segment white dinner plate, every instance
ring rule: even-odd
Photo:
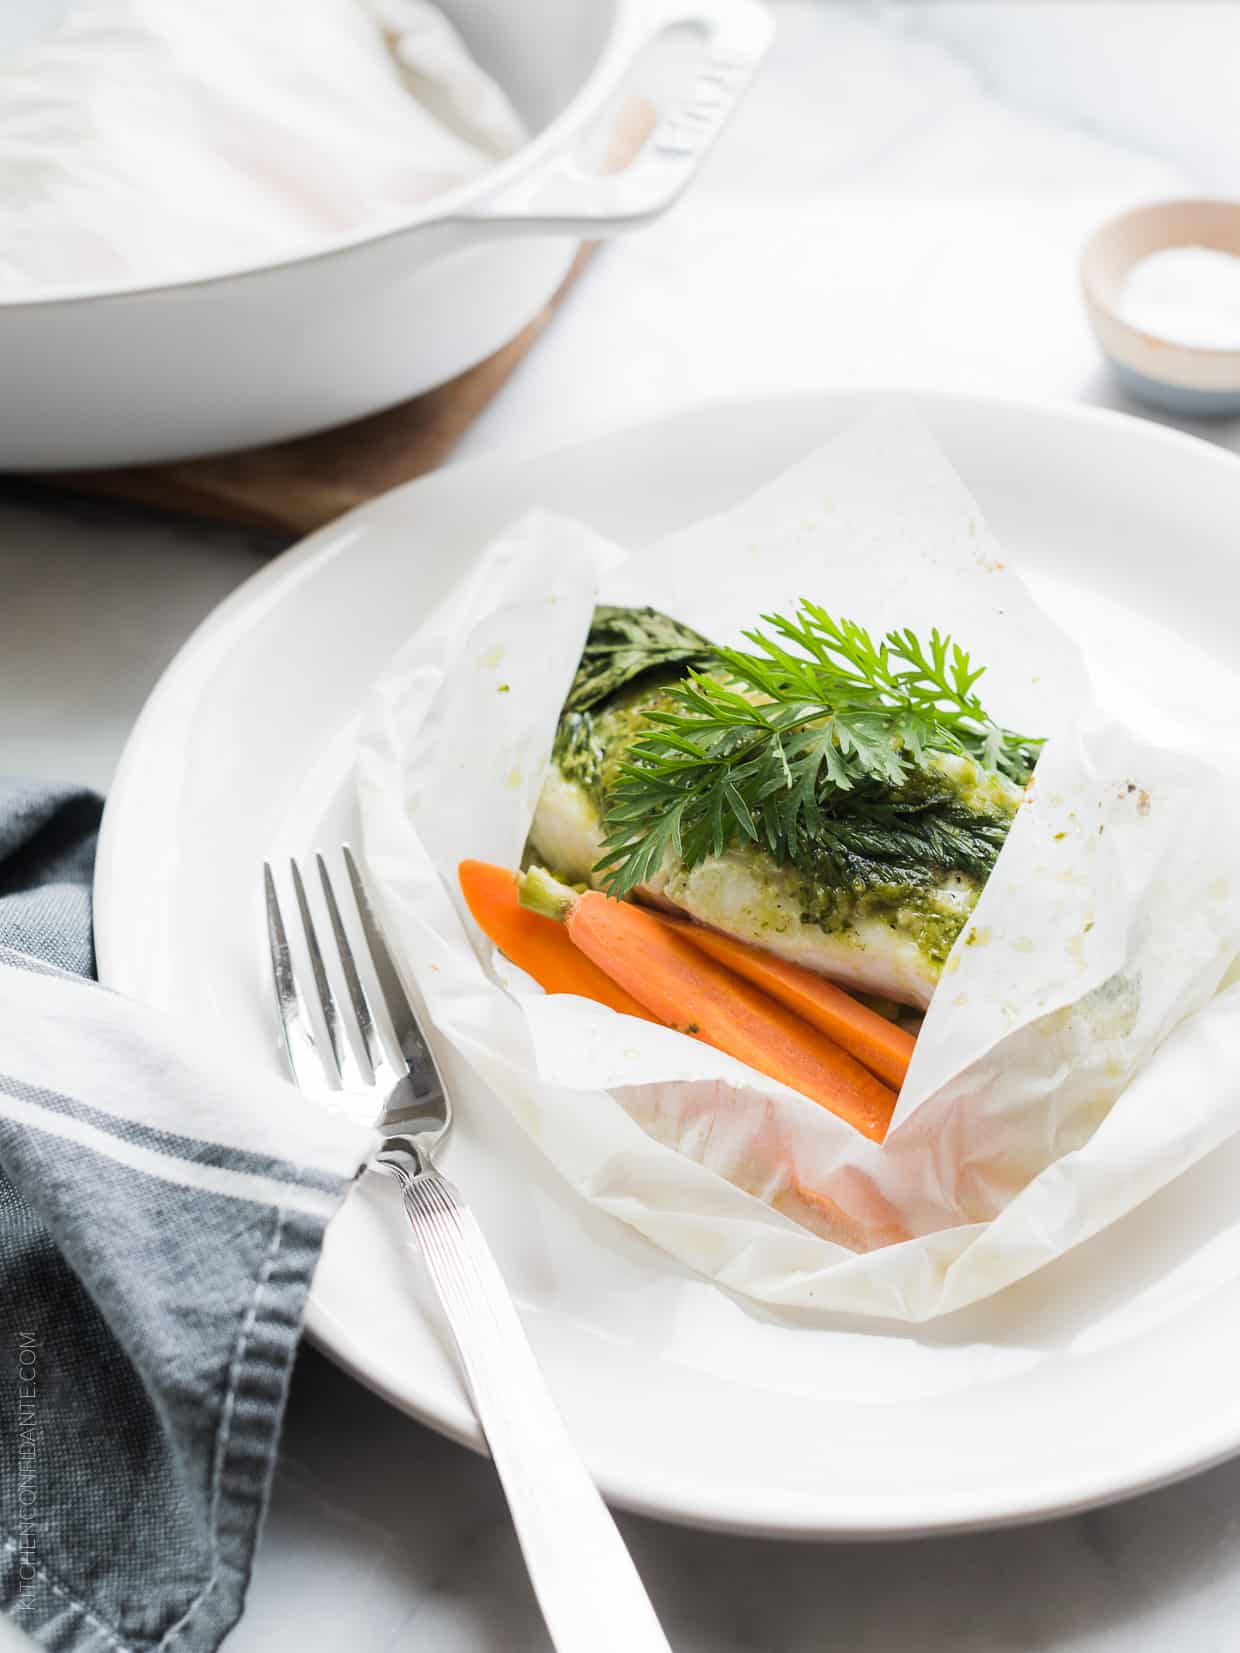
[[[825,1325],[757,1309],[696,1277],[567,1189],[495,1098],[449,1052],[445,1062],[461,1120],[445,1157],[494,1247],[571,1430],[608,1497],[628,1507],[703,1526],[780,1535],[889,1536],[1010,1522],[1074,1510],[1176,1478],[1240,1450],[1240,1141],[1222,1149],[1119,1224],[999,1297],[922,1328],[844,1319]],[[235,1057],[240,1083],[253,1064],[280,1068],[259,895],[262,858],[336,843],[354,830],[349,777],[352,727],[370,681],[493,532],[536,503],[577,515],[632,546],[731,504],[882,398],[852,392],[706,406],[533,459],[489,459],[452,467],[357,509],[274,562],[219,606],[169,668],[134,729],[107,808],[96,883],[97,948],[105,982],[189,1017]],[[1232,694],[1240,557],[1240,462],[1207,445],[1116,414],[920,393],[912,397],[1044,605],[1085,644],[1108,692],[1124,690],[1155,730],[1202,694]],[[391,1402],[452,1436],[477,1445],[477,1430],[404,1232],[392,1184],[366,1177],[331,1228],[311,1299],[308,1330],[321,1347]],[[1149,663],[1137,682],[1115,675],[1135,655]]]

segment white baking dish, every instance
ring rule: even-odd
[[[396,230],[329,243],[309,256],[162,286],[62,293],[45,300],[0,304],[0,468],[30,470],[137,463],[234,449],[327,427],[395,403],[444,381],[496,350],[538,312],[564,275],[577,241],[641,225],[665,210],[683,190],[761,59],[770,35],[770,19],[756,0],[439,0],[485,69],[499,81],[538,136],[508,161],[458,191],[437,198]],[[666,113],[636,161],[624,172],[601,177],[582,160],[586,136],[656,42],[689,29],[700,59],[688,100]]]

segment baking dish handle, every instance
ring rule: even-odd
[[[588,171],[580,155],[582,131],[579,127],[555,153],[455,217],[495,233],[559,233],[594,238],[641,226],[669,208],[685,189],[757,71],[771,39],[774,23],[760,0],[663,0],[643,10],[640,29],[610,90],[615,92],[639,56],[674,28],[696,28],[702,33],[702,52],[691,94],[661,117],[635,159],[621,172]]]

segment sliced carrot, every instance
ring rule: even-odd
[[[859,1002],[843,990],[808,969],[783,960],[758,947],[685,921],[666,918],[662,920],[707,954],[764,990],[842,1046],[874,1073],[897,1089],[904,1083],[915,1041],[910,1033]]]
[[[520,906],[516,875],[507,869],[473,860],[461,861],[457,874],[465,901],[479,926],[507,958],[537,981],[549,993],[567,993],[589,998],[623,1013],[650,1021],[655,1019],[630,995],[574,945],[563,925]]]
[[[523,894],[549,916],[560,916],[576,946],[659,1020],[720,1049],[826,1107],[873,1140],[883,1139],[895,1106],[895,1093],[817,1028],[704,953],[650,911],[593,892],[577,895],[538,872],[523,879]]]

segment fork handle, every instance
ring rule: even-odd
[[[501,1481],[538,1602],[557,1653],[670,1653],[669,1646],[619,1532],[569,1436],[548,1391],[509,1294],[476,1220],[452,1184],[426,1163],[417,1174],[387,1159],[381,1161],[401,1181],[404,1205],[450,1327],[477,1414]]]

